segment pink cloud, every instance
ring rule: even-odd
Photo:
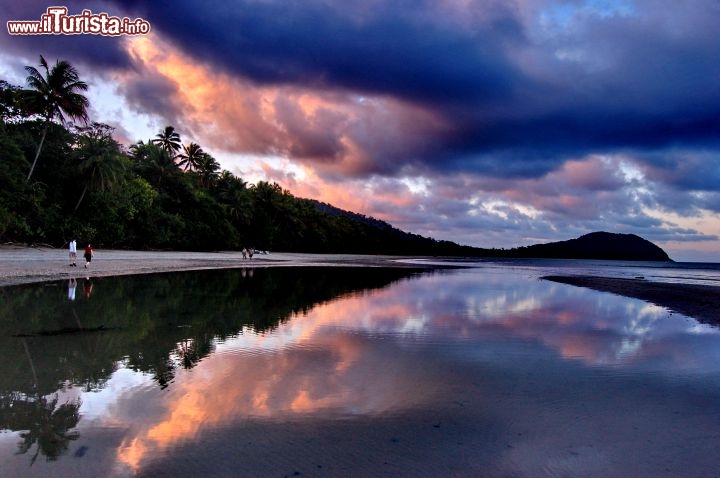
[[[154,111],[209,151],[222,150],[228,153],[279,156],[313,168],[318,174],[330,177],[363,176],[374,173],[393,170],[412,159],[412,154],[426,146],[428,139],[447,128],[443,121],[427,110],[390,97],[360,96],[351,92],[305,89],[288,86],[259,86],[250,81],[224,74],[183,55],[160,41],[139,38],[127,43],[141,73],[126,74],[121,90],[136,104],[155,102]],[[161,93],[162,99],[158,101],[156,93]]]

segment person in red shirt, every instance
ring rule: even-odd
[[[93,251],[90,243],[88,243],[88,244],[85,248],[84,257],[86,261],[85,268],[87,268],[91,261],[93,256]]]

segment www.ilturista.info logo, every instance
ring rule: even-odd
[[[150,24],[141,18],[133,20],[111,16],[106,13],[93,14],[90,10],[84,9],[80,15],[68,15],[66,7],[61,6],[47,7],[47,12],[41,16],[41,21],[7,21],[8,34],[15,35],[24,35],[61,34],[71,35],[78,34],[90,34],[110,36],[129,35],[144,35],[150,32]]]

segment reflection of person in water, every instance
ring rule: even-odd
[[[93,283],[91,282],[89,277],[87,277],[84,282],[84,293],[85,297],[89,299],[92,293],[93,287]]]
[[[68,288],[68,299],[74,302],[75,298],[77,284],[77,281],[74,277],[69,279]]]

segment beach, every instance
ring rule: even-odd
[[[10,246],[3,246],[0,250],[0,287],[75,278],[98,277],[195,270],[266,267],[328,266],[405,267],[427,267],[410,261],[409,257],[385,255],[327,254],[262,252],[254,254],[252,258],[243,258],[242,253],[238,251],[203,252],[167,251],[143,251],[100,249],[94,251],[94,258],[87,269],[81,252],[78,252],[77,267],[71,267],[67,250],[63,249]],[[542,279],[644,300],[705,322],[716,324],[720,323],[720,287],[706,285],[647,281],[640,278],[636,279],[579,275],[547,275]]]
[[[719,468],[712,438],[720,435],[720,351],[720,332],[680,314],[624,297],[638,297],[709,322],[718,294],[717,287],[641,280],[662,275],[642,266],[528,261],[465,261],[466,267],[445,274],[386,267],[439,267],[464,261],[383,256],[270,253],[243,260],[241,252],[97,251],[89,269],[69,266],[65,249],[0,247],[0,285],[27,284],[4,289],[2,347],[12,359],[0,364],[1,387],[10,404],[1,416],[0,467],[6,476],[151,476],[162,475],[375,477],[380,476],[566,476],[609,477],[708,476]],[[186,274],[151,274],[183,270],[198,271]]]
[[[85,261],[80,250],[77,254],[77,267],[70,266],[69,252],[64,249],[5,246],[0,249],[0,286],[8,286],[84,277],[99,277],[179,271],[194,270],[286,266],[338,266],[349,265],[375,267],[382,266],[405,267],[417,267],[419,266],[401,262],[403,258],[398,256],[335,254],[281,253],[255,253],[252,258],[243,258],[241,251],[207,252],[107,250],[97,249],[89,266],[85,269]]]

